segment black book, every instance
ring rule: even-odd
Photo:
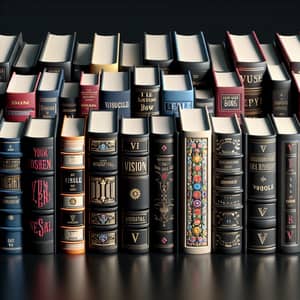
[[[232,254],[241,253],[242,249],[243,211],[243,162],[242,139],[242,133],[239,125],[239,121],[236,116],[230,117],[211,117],[213,133],[213,198],[213,248],[215,252]]]
[[[207,107],[208,112],[213,115],[215,114],[215,98],[213,90],[209,88],[204,88],[200,89],[194,89],[194,107],[197,108],[203,108]]]
[[[123,225],[122,238],[122,247],[129,252],[138,253],[144,253],[149,251],[149,225],[150,187],[149,156],[149,129],[148,120],[143,118],[121,119],[120,134],[120,169],[121,173],[120,180],[120,193],[122,196],[122,221]]]
[[[46,254],[55,253],[56,249],[56,145],[57,119],[30,119],[27,124],[22,142],[24,157],[24,161],[23,165],[24,171],[23,183],[24,195],[26,201],[25,214],[26,212],[25,222],[26,246],[28,251],[36,253],[41,253]]]
[[[0,251],[4,253],[22,253],[23,249],[23,237],[22,233],[23,229],[23,221],[22,223],[23,209],[21,183],[22,183],[21,168],[22,151],[21,148],[21,139],[23,135],[24,127],[24,123],[20,122],[8,122],[1,120],[0,139],[0,219]]]
[[[64,115],[68,116],[69,117],[74,117],[77,115],[78,111],[80,89],[80,87],[78,82],[64,82],[62,86],[60,96],[59,102],[60,108],[59,106],[60,119],[62,120]]]
[[[298,120],[295,115],[292,117],[273,117],[274,126],[275,126],[277,134],[277,167],[278,173],[277,180],[278,184],[277,193],[278,200],[277,213],[278,218],[277,231],[277,238],[278,250],[284,253],[300,253],[299,219],[300,205],[299,172],[300,168],[299,154],[300,146],[300,125]]]
[[[87,202],[88,206],[87,215],[87,246],[90,251],[94,251],[102,253],[115,253],[118,249],[118,123],[119,125],[117,111],[91,111],[89,114],[87,129],[87,187]]]
[[[92,50],[92,44],[90,43],[77,43],[73,61],[72,62],[72,77],[73,81],[80,82],[81,72],[89,73],[89,67],[90,69]]]
[[[151,228],[151,241],[150,246],[157,251],[167,253],[174,252],[177,241],[176,239],[177,231],[176,225],[177,215],[176,213],[178,200],[177,195],[177,154],[177,136],[175,118],[164,116],[153,116],[150,122],[151,134],[150,138],[151,150],[151,155],[150,159],[151,165],[151,201],[150,214],[151,220],[150,224]]]
[[[276,204],[277,206],[276,192],[276,132],[269,117],[261,118],[252,118],[248,117],[243,119],[244,132],[245,176],[245,247],[249,252],[262,253],[274,253],[276,250]]]

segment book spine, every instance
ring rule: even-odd
[[[80,90],[79,111],[80,116],[84,117],[88,116],[90,110],[99,110],[99,85],[89,86],[80,85]]]
[[[12,253],[16,254],[22,253],[23,249],[22,233],[23,229],[22,180],[22,175],[21,164],[22,156],[21,143],[19,139],[1,139],[0,144],[0,228],[0,252],[7,254]]]
[[[178,92],[162,91],[162,95],[161,96],[162,100],[161,105],[162,105],[161,109],[161,113],[162,115],[171,116],[176,115],[174,116],[179,117],[179,107],[183,108],[181,109],[186,109],[193,108],[194,104],[194,99],[193,90],[190,91]]]
[[[42,118],[51,118],[51,119],[55,118],[58,114],[58,107],[59,109],[58,101],[59,97],[55,92],[53,96],[48,93],[39,92],[38,94],[37,101],[37,117]]]
[[[138,117],[149,117],[153,115],[159,115],[160,111],[160,104],[159,100],[160,96],[160,87],[154,86],[156,87],[136,86],[134,87],[133,100],[133,116]]]
[[[278,207],[279,209],[278,214],[279,218],[278,227],[278,245],[281,252],[286,253],[300,253],[300,242],[299,219],[300,204],[298,184],[299,180],[299,173],[300,167],[299,163],[300,151],[300,144],[298,136],[286,136],[280,135],[278,139],[277,149],[278,153],[278,166],[279,170],[278,177],[278,197],[279,203]]]
[[[6,121],[17,122],[24,122],[30,117],[34,118],[36,117],[36,113],[35,109],[23,110],[15,110],[6,108],[5,111],[5,119]]]
[[[245,155],[248,159],[246,162],[246,171],[245,186],[247,194],[245,197],[247,201],[246,206],[246,212],[245,216],[246,220],[246,247],[249,252],[260,253],[274,253],[276,250],[276,206],[277,202],[276,195],[276,137],[272,136],[266,137],[258,137],[246,136],[246,151]]]
[[[127,118],[131,116],[131,95],[129,90],[127,91],[123,91],[119,92],[111,91],[110,92],[106,91],[102,91],[101,94],[101,109],[104,110],[118,110],[119,118],[123,118],[121,117]]]
[[[263,106],[263,79],[266,67],[252,67],[238,66],[238,70],[240,74],[243,81],[244,86],[245,106],[245,116],[250,117],[259,117],[264,115]]]
[[[151,225],[150,223],[152,232],[151,237],[153,241],[151,247],[161,252],[169,253],[174,251],[176,242],[175,221],[176,215],[175,198],[176,200],[175,189],[176,182],[175,163],[175,156],[176,146],[174,137],[166,137],[152,136],[151,151]]]
[[[198,254],[203,253],[209,253],[211,250],[211,174],[210,176],[211,168],[211,135],[193,136],[183,135],[181,148],[182,162],[181,166],[184,173],[182,177],[181,201],[182,225],[181,238],[183,251],[186,253]]]
[[[29,138],[24,138],[23,144],[24,154],[24,160],[23,164],[24,170],[23,188],[24,192],[24,196],[28,200],[25,209],[25,215],[26,224],[25,235],[26,233],[27,251],[40,254],[48,254],[55,253],[56,249],[56,235],[55,233],[56,227],[56,147],[55,138],[42,139],[34,141]]]
[[[118,249],[118,143],[117,134],[104,136],[88,135],[87,141],[88,163],[87,193],[88,205],[88,233],[87,242],[89,251],[104,253],[116,253]]]
[[[122,240],[122,244],[123,248],[130,252],[137,253],[145,253],[149,251],[149,212],[150,200],[149,161],[149,136],[129,136],[123,135],[121,138],[121,149],[122,153],[121,166],[121,177],[120,181],[121,187],[121,192],[124,197],[122,212],[122,221],[123,225]]]
[[[243,211],[243,164],[242,139],[241,134],[236,134],[232,135],[228,134],[216,134],[215,132],[213,142],[213,178],[215,188],[213,194],[213,247],[215,252],[234,254],[241,253],[242,249]]]
[[[62,252],[68,254],[80,254],[85,253],[85,146],[84,139],[77,137],[79,138],[67,139],[61,139],[60,144],[60,196],[59,237],[60,241],[59,245]]]

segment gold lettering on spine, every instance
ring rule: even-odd
[[[90,201],[95,203],[104,204],[109,203],[113,203],[115,202],[116,192],[115,190],[116,186],[116,179],[113,175],[112,177],[90,177]]]

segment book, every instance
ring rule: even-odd
[[[158,67],[146,66],[136,66],[133,71],[132,97],[132,112],[133,116],[138,117],[147,117],[153,115],[159,115],[160,111],[160,73]]]
[[[24,121],[31,116],[32,118],[36,117],[36,95],[37,87],[39,82],[40,74],[36,75],[21,75],[13,73],[8,84],[6,92],[5,120],[10,121]]]
[[[207,107],[209,113],[213,115],[215,114],[215,98],[213,90],[210,88],[205,88],[201,89],[194,89],[194,107],[197,108],[203,108]]]
[[[165,72],[163,73],[168,73],[170,68],[173,61],[173,54],[172,41],[171,34],[156,34],[144,33],[144,60],[144,64],[147,65],[157,66]]]
[[[21,141],[24,130],[24,123],[20,122],[9,122],[1,120],[0,137],[0,176],[1,180],[0,199],[0,252],[5,253],[12,253],[17,254],[22,253],[23,249],[23,217],[22,184],[22,177],[21,162],[22,156]]]
[[[118,239],[119,235],[118,222],[118,135],[118,129],[119,123],[117,110],[111,111],[92,111],[89,113],[86,142],[87,146],[87,195],[88,211],[87,246],[90,251],[94,251],[102,253],[115,253],[118,249]]]
[[[284,61],[289,71],[294,71],[295,73],[299,73],[300,71],[300,57],[299,53],[300,49],[300,35],[298,34],[282,34],[276,33],[275,37],[275,41],[279,48],[281,52]]]
[[[228,116],[232,116],[236,114],[239,116],[244,113],[244,87],[242,79],[239,74],[238,70],[232,67],[227,52],[222,44],[208,44],[211,60],[212,70],[212,74],[214,83],[216,103],[215,112],[216,116],[224,117]]]
[[[8,82],[11,76],[11,69],[19,51],[23,43],[23,38],[22,33],[20,33],[16,35],[6,35],[0,34],[0,50],[1,48],[0,55],[0,82]]]
[[[180,230],[180,238],[181,248],[184,253],[195,254],[210,253],[212,246],[212,225],[211,210],[212,206],[211,193],[212,188],[211,169],[212,162],[211,159],[212,139],[211,126],[207,109],[180,109],[180,159],[181,169],[180,209],[179,207],[181,221]]]
[[[292,81],[291,91],[293,102],[293,107],[292,111],[297,114],[298,118],[300,115],[300,73],[297,73],[293,71],[290,72],[290,73]]]
[[[149,214],[150,202],[150,186],[149,153],[149,126],[147,118],[122,118],[120,125],[120,187],[119,192],[122,197],[122,246],[126,251],[134,253],[145,253],[149,251],[149,226],[150,218]]]
[[[72,80],[76,82],[80,82],[80,77],[82,72],[88,73],[90,68],[92,51],[92,44],[90,43],[80,43],[78,42],[76,46],[74,57],[72,63]]]
[[[151,189],[150,198],[150,218],[151,238],[150,247],[160,252],[167,253],[171,253],[176,250],[177,242],[177,230],[176,225],[178,196],[177,193],[177,140],[176,123],[174,118],[167,116],[152,116],[150,122],[150,143],[151,147],[150,152],[150,162],[151,168],[150,185]]]
[[[64,115],[71,117],[75,117],[76,116],[78,112],[79,100],[80,87],[78,82],[63,82],[63,84],[61,90],[59,102],[60,107],[59,108],[60,119],[62,120]]]
[[[276,132],[269,116],[262,118],[255,118],[247,117],[243,118],[244,139],[245,171],[245,215],[245,251],[256,253],[274,253],[276,250],[276,216],[277,196],[276,191],[277,187],[276,180]]]
[[[277,243],[279,251],[285,253],[300,253],[299,228],[299,213],[300,209],[299,192],[299,167],[300,127],[297,117],[294,115],[290,117],[277,117],[273,116],[273,121],[277,135],[277,178],[278,186],[277,184],[278,209],[277,214],[278,218],[277,225]]]
[[[48,32],[46,36],[45,40],[43,44],[38,64],[41,71],[45,68],[49,71],[56,72],[63,68],[64,71],[64,77],[66,81],[71,81],[72,69],[72,60],[74,55],[76,39],[76,33],[70,34],[56,34]]]
[[[210,67],[210,60],[208,52],[206,40],[203,31],[196,34],[180,34],[174,31],[173,35],[174,45],[175,59],[174,63],[176,69],[178,73],[186,73],[190,70],[192,77],[193,85],[197,87],[207,85],[208,78]]]
[[[85,253],[85,130],[85,118],[67,117],[65,116],[63,120],[60,135],[60,185],[59,238],[59,244],[61,252],[68,254],[81,254]]]
[[[179,115],[179,108],[188,109],[193,108],[194,104],[194,92],[192,82],[191,74],[188,70],[188,72],[184,74],[167,74],[161,73],[161,115],[175,115],[177,118]]]
[[[143,57],[142,48],[140,44],[141,43],[128,43],[122,42],[121,45],[120,52],[120,56],[119,71],[125,71],[123,72],[129,71],[133,71],[134,66],[141,66],[143,63]]]
[[[126,117],[131,117],[131,83],[130,72],[108,72],[104,71],[102,74],[100,90],[100,94],[101,104],[100,106],[101,110],[118,110],[119,118]]]
[[[0,82],[0,107],[1,113],[3,113],[5,109],[6,102],[5,98],[6,100],[6,93],[8,82]],[[2,114],[1,117],[2,119]]]
[[[291,78],[284,64],[280,59],[279,55],[273,44],[261,44],[261,47],[266,58],[267,65],[267,69],[265,82],[264,89],[266,95],[266,99],[269,99],[267,105],[266,111],[272,113],[276,116],[290,116],[293,110],[293,105],[291,99]]]
[[[37,118],[55,118],[59,116],[59,97],[64,77],[63,70],[59,70],[59,72],[49,72],[45,68],[41,76],[37,90]]]
[[[26,250],[32,253],[49,254],[56,252],[56,145],[57,119],[34,119],[30,118],[27,123],[24,135],[22,142],[22,146],[24,155],[24,175],[23,177],[24,199],[26,199],[25,214],[25,222],[26,226],[25,231]]]
[[[212,178],[214,188],[212,192],[213,206],[212,216],[213,220],[212,236],[214,252],[232,254],[237,254],[242,252],[243,233],[243,164],[242,133],[237,115],[229,117],[211,117],[212,130],[213,134],[212,148],[213,160],[213,171]]]
[[[244,86],[245,106],[245,115],[248,117],[256,117],[263,116],[264,112],[263,111],[264,104],[263,99],[263,79],[266,69],[266,61],[258,39],[254,30],[248,34],[240,34],[242,35],[233,34],[228,31],[226,33],[226,40],[228,48],[233,59],[234,64],[242,78]]]
[[[119,63],[119,59],[120,37],[120,33],[112,35],[103,35],[94,33],[94,37],[92,47],[92,52],[91,61],[90,72],[97,74],[102,71],[109,71],[114,72],[118,71]]]
[[[78,112],[81,117],[87,117],[90,110],[99,110],[100,105],[99,100],[100,83],[101,73],[96,74],[90,73],[83,73],[81,74],[80,85],[80,90],[79,105]]]
[[[18,74],[33,74],[37,73],[37,64],[41,49],[41,45],[40,44],[36,44],[24,43],[21,48],[13,64],[12,69],[12,70]]]

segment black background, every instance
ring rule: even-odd
[[[101,299],[197,299],[299,299],[300,291],[300,256],[262,255],[223,256],[219,255],[186,256],[160,255],[156,254],[136,256],[122,254],[113,256],[90,255],[68,256],[64,255],[48,256],[19,255],[15,256],[0,256],[0,299],[31,299],[35,300],[62,299]],[[0,33],[10,33],[23,32],[24,40],[28,42],[40,42],[45,36],[47,31],[58,33],[68,33],[76,31],[81,42],[91,41],[93,32],[104,33],[120,32],[122,41],[141,41],[143,32],[159,33],[174,30],[183,33],[190,33],[203,30],[209,43],[223,41],[225,29],[236,33],[244,33],[255,29],[261,42],[272,41],[275,32],[286,33],[298,33],[299,25],[300,4],[295,0],[268,1],[250,0],[246,1],[232,0],[213,0],[199,1],[183,0],[179,2],[168,0],[139,1],[135,0],[29,0],[25,1],[7,0],[0,0]]]

